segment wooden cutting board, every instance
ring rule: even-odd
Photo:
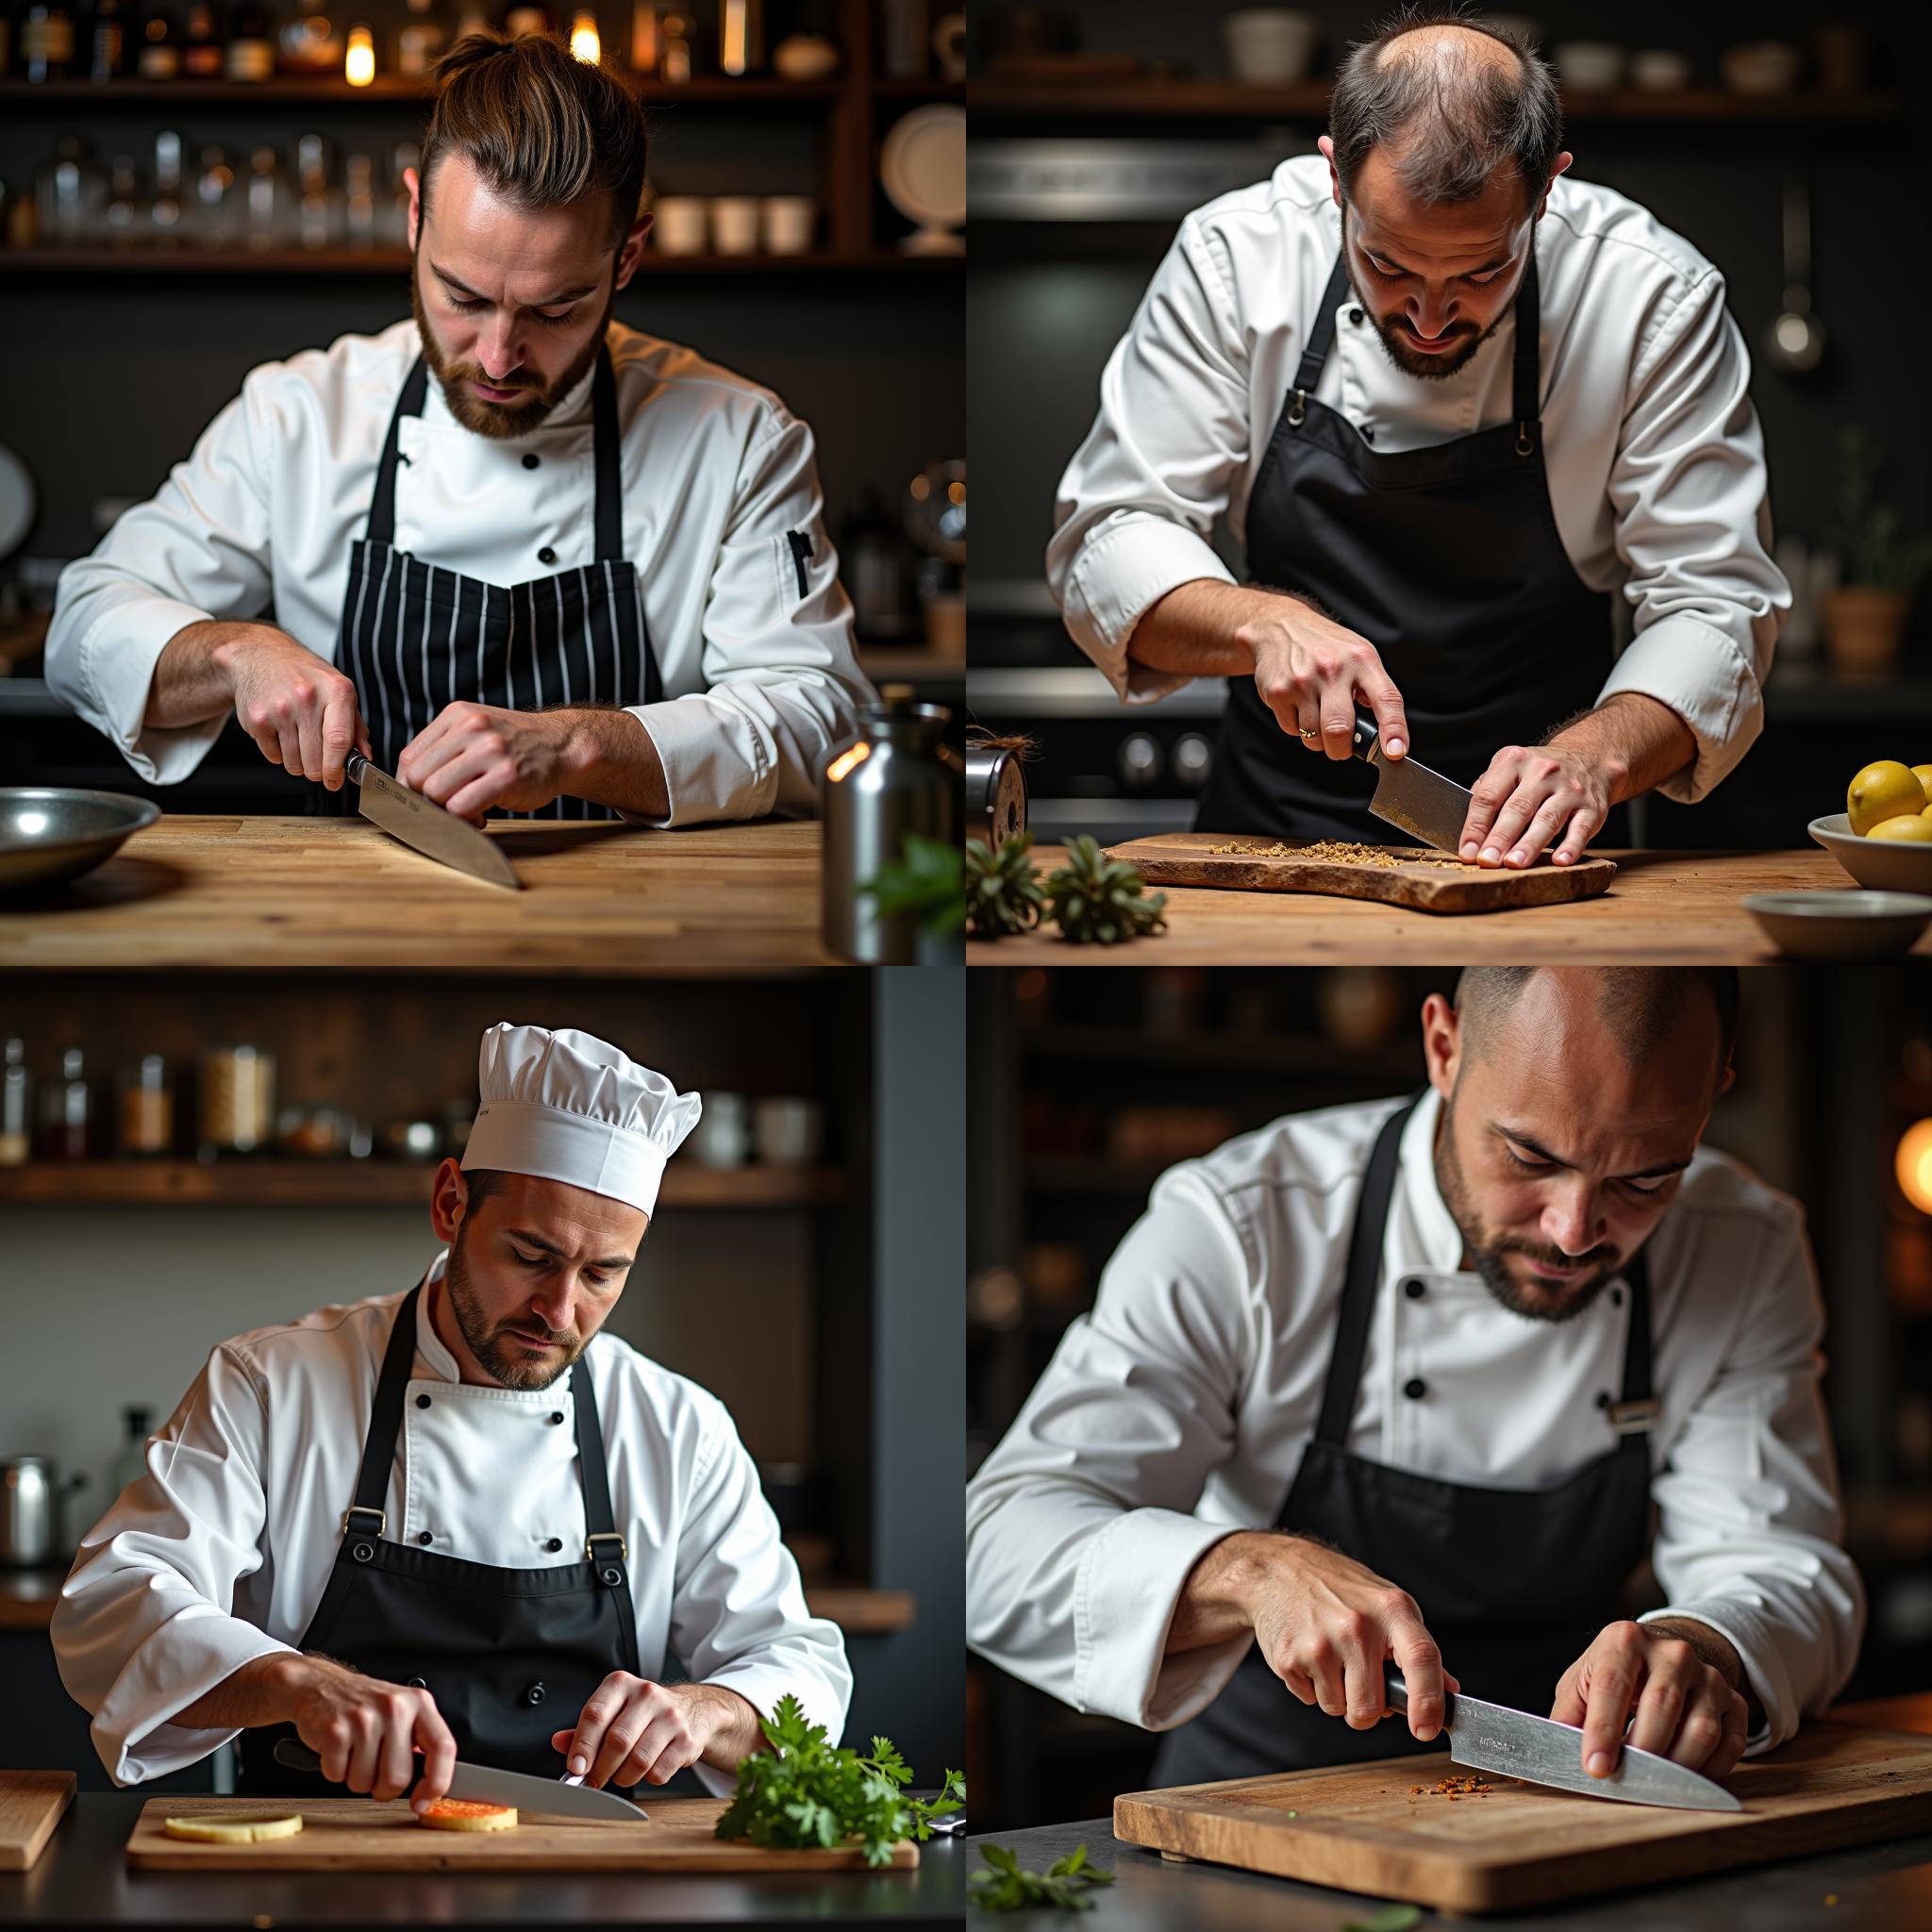
[[[74,1773],[62,1771],[0,1771],[0,1871],[25,1871],[32,1868],[75,1795],[77,1781]]]
[[[1122,1796],[1113,1807],[1115,1839],[1163,1852],[1462,1913],[1497,1911],[1932,1830],[1932,1739],[1861,1727],[1813,1724],[1779,1751],[1740,1765],[1724,1782],[1744,1806],[1739,1814],[1672,1809],[1576,1796],[1492,1777],[1491,1795],[1452,1800],[1433,1790],[1441,1777],[1472,1775],[1442,1753]]]
[[[1263,838],[1204,833],[1178,833],[1139,839],[1108,849],[1108,856],[1135,864],[1150,887],[1191,887],[1324,894],[1377,901],[1411,909],[1441,913],[1469,913],[1570,902],[1602,894],[1616,875],[1618,866],[1607,858],[1587,858],[1561,868],[1543,860],[1522,872],[1479,867],[1408,846],[1373,847],[1394,862],[1386,864],[1301,856],[1307,847]]]
[[[515,1830],[497,1833],[453,1833],[421,1826],[404,1800],[381,1803],[353,1797],[281,1802],[264,1799],[175,1796],[147,1802],[127,1842],[127,1862],[132,1869],[206,1872],[225,1868],[301,1872],[363,1870],[389,1872],[576,1871],[657,1871],[743,1876],[755,1873],[867,1870],[859,1850],[768,1850],[711,1835],[724,1801],[709,1799],[646,1801],[647,1823],[569,1821],[525,1813]],[[225,1817],[283,1816],[299,1810],[305,1829],[289,1839],[235,1846],[175,1840],[164,1835],[164,1819],[210,1814]],[[917,1845],[904,1841],[894,1848],[891,1866],[908,1870],[920,1862]]]

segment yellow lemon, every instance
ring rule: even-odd
[[[1902,815],[1888,819],[1874,826],[1868,837],[1898,842],[1920,842],[1932,844],[1932,809],[1922,813]]]
[[[1926,791],[1912,769],[1895,760],[1880,760],[1864,767],[1856,776],[1847,790],[1847,807],[1851,829],[1857,835],[1869,835],[1880,824],[1905,813],[1918,814],[1925,808]]]
[[[1910,768],[1914,776],[1918,778],[1926,796],[1928,808],[1932,808],[1932,763],[1914,766]]]

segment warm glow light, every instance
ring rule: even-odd
[[[1932,1118],[1920,1121],[1907,1129],[1900,1141],[1895,1158],[1896,1176],[1901,1190],[1912,1206],[1924,1213],[1932,1216]]]
[[[861,741],[849,747],[835,759],[827,769],[826,777],[832,782],[840,782],[870,756],[871,747],[867,741]]]
[[[593,13],[587,9],[576,12],[573,21],[570,42],[571,52],[575,58],[588,64],[596,65],[600,58],[600,41]]]
[[[349,32],[345,58],[345,79],[350,86],[364,87],[372,83],[375,74],[375,51],[372,31],[367,25],[357,25]]]
[[[723,73],[735,77],[742,76],[747,71],[746,24],[745,8],[741,6],[734,7],[727,4],[724,8],[720,35],[720,65]]]

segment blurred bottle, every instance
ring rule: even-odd
[[[449,42],[449,29],[436,0],[407,0],[407,14],[395,36],[394,70],[401,77],[423,80]]]
[[[292,214],[289,184],[276,150],[264,144],[252,150],[244,194],[243,229],[246,246],[257,253],[286,248],[292,242]]]
[[[149,10],[143,22],[136,68],[141,78],[151,80],[173,80],[180,75],[182,43],[179,26],[172,13],[164,8],[157,7]]]
[[[279,69],[286,74],[305,77],[340,76],[344,68],[345,46],[334,19],[325,7],[298,5],[283,21],[277,36]]]
[[[225,51],[225,72],[229,81],[256,84],[271,80],[275,73],[276,48],[268,9],[257,0],[242,0],[232,15],[230,32]]]
[[[62,1050],[59,1078],[49,1084],[46,1093],[44,1150],[48,1158],[58,1160],[88,1160],[94,1153],[94,1125],[92,1092],[86,1075],[83,1052],[75,1046]]]
[[[8,1037],[0,1053],[0,1166],[25,1165],[31,1157],[32,1081],[25,1063],[25,1041],[18,1036]]]
[[[927,0],[884,0],[882,66],[888,76],[915,79],[927,74],[930,39]]]
[[[217,30],[215,11],[209,0],[192,0],[187,11],[185,35],[180,70],[184,78],[202,80],[221,78],[224,71],[224,51]]]
[[[128,48],[127,43],[128,8],[122,0],[97,0],[90,32],[90,79],[96,84],[103,84],[124,76],[127,70]]]
[[[98,239],[107,197],[106,181],[83,136],[70,132],[58,137],[53,153],[36,175],[36,216],[41,245],[85,246]]]
[[[691,81],[696,66],[696,22],[691,14],[682,11],[668,11],[661,17],[659,36],[659,77],[668,84],[684,85]]]
[[[310,133],[297,138],[297,169],[296,240],[305,250],[322,250],[336,244],[341,231],[338,197],[329,180],[326,146],[323,135]]]
[[[374,164],[370,155],[360,152],[349,154],[344,162],[344,198],[343,227],[345,242],[352,248],[368,249],[375,245],[377,215],[374,188]]]
[[[223,147],[211,144],[202,149],[195,185],[193,222],[198,242],[207,249],[225,249],[236,242],[239,228],[236,177]]]
[[[184,218],[182,200],[183,140],[177,131],[164,130],[156,135],[154,194],[148,208],[147,228],[151,239],[161,247],[174,247],[180,240]]]
[[[174,1151],[174,1095],[162,1055],[147,1055],[123,1072],[120,1089],[120,1154],[136,1158],[164,1158]]]
[[[20,32],[22,71],[29,83],[42,83],[68,78],[75,72],[75,21],[64,0],[37,0],[27,8]]]
[[[139,241],[142,217],[138,166],[131,155],[116,156],[110,167],[108,196],[103,218],[104,238],[111,247],[130,248]]]
[[[122,1443],[109,1467],[108,1478],[108,1493],[110,1498],[118,1496],[131,1484],[143,1478],[148,1474],[146,1455],[153,1413],[147,1407],[130,1406],[123,1409],[124,1434]]]
[[[765,27],[763,0],[721,0],[719,29],[719,67],[724,75],[739,78],[762,69],[765,63]]]
[[[659,64],[659,9],[651,0],[638,0],[633,9],[630,63],[633,73],[642,77],[656,77]]]

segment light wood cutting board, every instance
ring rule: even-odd
[[[708,1799],[646,1801],[648,1823],[577,1822],[524,1814],[516,1830],[497,1833],[452,1833],[421,1826],[404,1800],[381,1803],[351,1797],[281,1802],[266,1799],[177,1796],[152,1798],[144,1807],[127,1843],[127,1862],[134,1869],[206,1872],[225,1868],[279,1871],[485,1872],[493,1870],[655,1871],[744,1876],[756,1873],[867,1869],[858,1849],[781,1851],[718,1840],[711,1834],[724,1801]],[[161,1828],[165,1818],[212,1814],[226,1817],[285,1815],[299,1810],[305,1828],[292,1838],[237,1846],[169,1839]],[[892,1866],[910,1869],[919,1863],[918,1847],[904,1841],[893,1850]]]
[[[0,1771],[0,1871],[31,1870],[75,1793],[76,1774],[63,1771]]]
[[[1497,1911],[1932,1830],[1932,1739],[1830,1724],[1811,1726],[1775,1753],[1742,1764],[1724,1781],[1743,1804],[1740,1814],[1671,1809],[1577,1796],[1494,1778],[1491,1795],[1450,1800],[1433,1791],[1439,1778],[1472,1774],[1437,1754],[1122,1796],[1113,1807],[1115,1839],[1163,1852],[1462,1913]]]
[[[1544,861],[1521,872],[1468,865],[1409,846],[1376,847],[1397,860],[1393,866],[1297,856],[1293,841],[1206,833],[1178,833],[1143,838],[1108,848],[1108,856],[1135,864],[1150,887],[1204,887],[1231,890],[1315,893],[1377,901],[1411,909],[1441,913],[1469,913],[1571,902],[1603,893],[1617,874],[1613,860],[1588,858],[1565,868]],[[1241,851],[1217,853],[1210,848],[1231,844]],[[1279,855],[1271,849],[1279,843],[1291,849]]]

